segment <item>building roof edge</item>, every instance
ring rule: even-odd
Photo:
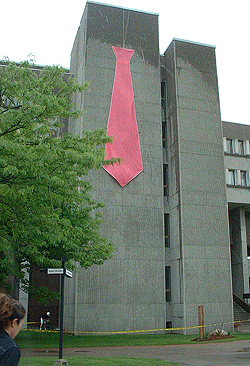
[[[111,4],[103,3],[94,1],[90,0],[92,1],[87,1],[86,5],[87,4],[90,3],[98,5],[107,6],[111,7],[120,8],[125,10],[129,10],[137,12],[149,14],[159,16],[159,14],[157,13],[152,12],[148,11],[138,10],[140,9],[129,8],[121,6]]]

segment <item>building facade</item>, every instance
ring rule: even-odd
[[[182,332],[196,332],[198,313],[198,306],[203,304],[206,324],[224,323],[224,329],[233,329],[233,304],[227,193],[224,169],[224,155],[215,53],[215,47],[174,39],[163,55],[159,55],[158,15],[89,2],[85,9],[72,51],[70,72],[81,82],[90,81],[90,90],[82,97],[76,95],[75,102],[88,112],[76,122],[69,121],[69,131],[80,134],[83,129],[107,128],[116,66],[116,59],[111,46],[134,50],[130,65],[143,166],[143,171],[129,183],[123,187],[104,170],[92,174],[95,198],[105,203],[103,214],[105,223],[101,233],[115,244],[114,258],[108,261],[102,266],[94,266],[87,270],[81,270],[68,282],[66,306],[69,315],[65,325],[66,329],[76,332],[91,331],[113,331],[176,328],[183,328]]]
[[[104,170],[93,173],[92,182],[95,198],[106,204],[103,212],[104,222],[101,233],[115,244],[114,258],[108,261],[102,266],[96,266],[78,272],[73,280],[68,281],[68,293],[66,305],[69,316],[65,325],[69,330],[80,331],[118,331],[136,329],[152,329],[165,327],[165,264],[163,234],[162,151],[161,135],[160,78],[158,27],[158,15],[139,12],[88,2],[86,6],[71,54],[71,73],[81,82],[90,81],[90,89],[83,97],[77,96],[75,102],[88,112],[76,122],[69,122],[69,131],[81,134],[82,129],[107,128],[116,64],[116,60],[112,46],[135,50],[130,62],[137,123],[139,134],[141,152],[144,170],[123,189],[116,180]]]
[[[70,73],[74,75],[80,84],[90,81],[90,88],[83,96],[76,94],[73,102],[87,112],[76,121],[68,120],[64,127],[69,131],[81,135],[84,129],[107,128],[108,124],[117,61],[114,49],[134,51],[129,63],[133,93],[135,111],[143,170],[123,186],[104,169],[90,174],[94,197],[105,204],[102,213],[104,221],[100,233],[115,245],[114,257],[101,266],[95,265],[86,270],[80,268],[70,279],[66,279],[65,304],[65,329],[76,334],[87,332],[114,332],[136,330],[162,330],[172,328],[181,333],[197,333],[198,317],[198,305],[204,305],[205,324],[214,325],[222,324],[225,330],[232,330],[234,321],[233,308],[233,294],[244,300],[243,294],[249,293],[250,271],[250,126],[221,121],[216,62],[215,47],[182,40],[174,39],[162,56],[159,51],[158,15],[88,1],[72,48]],[[126,92],[120,99],[120,110],[128,103]],[[29,300],[29,315],[33,305]]]

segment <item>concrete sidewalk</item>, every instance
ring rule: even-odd
[[[245,340],[243,341],[228,342],[222,343],[202,342],[198,344],[184,345],[149,346],[115,347],[103,347],[85,348],[63,349],[63,359],[72,356],[95,357],[125,357],[142,358],[159,359],[187,365],[198,366],[250,366],[250,340]],[[46,350],[21,350],[21,357],[38,356],[51,356],[58,357],[58,349],[48,349]]]

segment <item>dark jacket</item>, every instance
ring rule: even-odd
[[[45,313],[40,317],[44,320],[48,320],[50,317],[51,316],[46,314],[48,313]]]
[[[3,366],[18,366],[19,361],[20,357],[20,350],[17,344],[12,340],[7,332],[2,328],[0,328],[0,365]]]

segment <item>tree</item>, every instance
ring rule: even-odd
[[[60,267],[60,261],[63,254],[68,258],[67,266],[73,268],[75,261],[85,268],[95,264],[101,264],[112,255],[113,245],[101,237],[98,229],[102,219],[98,209],[103,206],[91,197],[91,182],[85,178],[91,169],[98,169],[105,163],[112,163],[117,160],[104,161],[104,146],[110,140],[103,129],[92,131],[85,131],[82,137],[70,134],[58,135],[64,118],[76,118],[83,112],[71,104],[73,93],[83,93],[87,85],[79,86],[74,78],[66,75],[64,69],[57,66],[37,68],[29,61],[22,62],[18,65],[7,61],[0,69],[0,286],[10,274],[20,279],[22,285],[29,285],[24,278],[25,269],[29,272],[32,265],[44,268],[49,267]]]

